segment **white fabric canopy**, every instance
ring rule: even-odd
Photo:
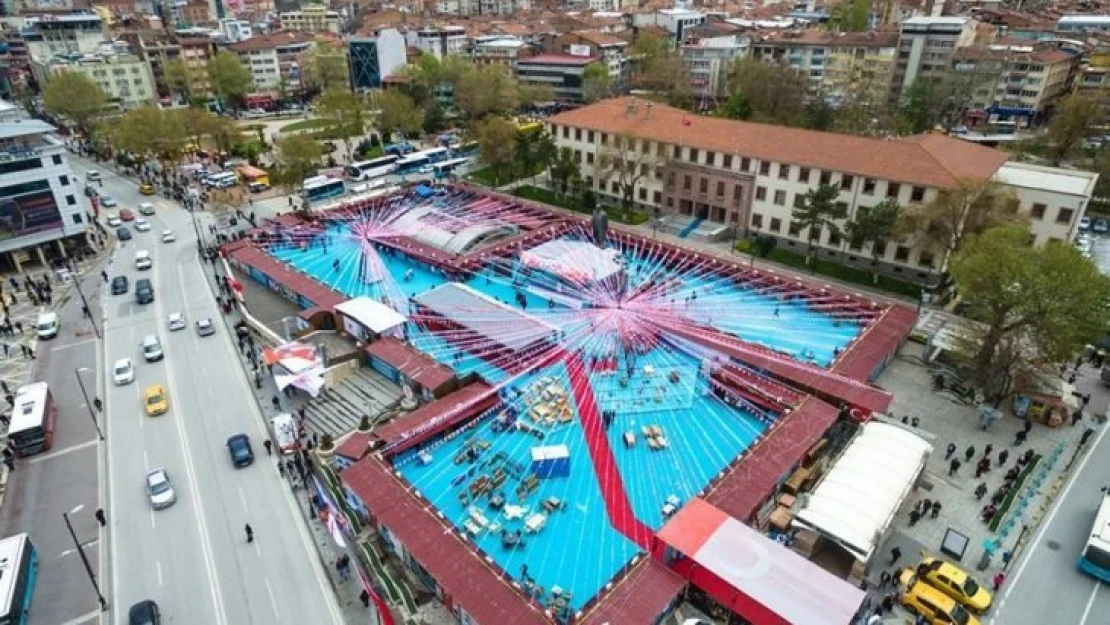
[[[366,296],[360,296],[335,306],[336,311],[356,321],[376,334],[382,334],[407,322],[406,318],[390,307]]]
[[[909,491],[923,469],[931,445],[919,436],[898,426],[877,422],[866,424],[810,496],[805,506],[795,517],[795,522],[816,530],[836,540],[862,561],[867,561]]]
[[[521,261],[531,268],[541,270],[572,282],[581,283],[597,282],[620,272],[623,268],[619,260],[620,256],[617,250],[600,248],[592,243],[584,241],[562,240],[557,239],[544,243],[521,254]]]

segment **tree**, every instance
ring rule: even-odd
[[[242,97],[247,94],[253,85],[253,79],[251,73],[241,62],[237,54],[229,50],[223,50],[209,60],[208,65],[209,82],[215,95],[224,107],[234,108]]]
[[[423,123],[423,112],[410,97],[400,91],[391,89],[381,92],[377,97],[375,103],[378,113],[375,125],[383,137],[383,141],[390,141],[393,132],[411,133],[420,131]]]
[[[806,192],[803,206],[792,210],[791,216],[795,223],[802,228],[807,229],[807,264],[812,260],[814,249],[814,242],[819,240],[823,228],[827,227],[835,234],[840,234],[840,227],[836,220],[846,217],[846,208],[837,202],[840,192],[839,186],[832,184],[822,184]]]
[[[157,159],[165,165],[172,166],[180,161],[184,147],[188,139],[182,116],[177,110],[156,108],[151,105],[130,110],[114,120],[107,126],[106,133],[110,142],[117,151],[127,152],[143,160],[152,157]]]
[[[349,159],[351,155],[350,139],[354,137],[361,136],[365,128],[365,119],[363,105],[359,98],[348,89],[341,86],[335,86],[327,89],[316,101],[316,112],[319,117],[328,120],[331,133],[343,141]]]
[[[350,86],[347,61],[343,52],[322,44],[317,44],[311,48],[305,56],[302,69],[302,82],[310,92],[322,92],[330,89]]]
[[[718,115],[729,119],[740,120],[747,120],[751,118],[753,113],[751,104],[743,93],[739,92],[734,92],[728,98],[718,111]]]
[[[651,92],[673,106],[688,107],[692,105],[694,93],[686,66],[670,38],[657,36],[649,33],[640,33],[630,47],[629,56],[632,61],[631,85],[635,88]]]
[[[1020,351],[1025,361],[1034,366],[1055,365],[1072,359],[1086,344],[1105,332],[1110,310],[1110,279],[1069,244],[1054,242],[1035,248],[1029,248],[1029,229],[1018,224],[990,229],[976,236],[953,259],[951,272],[959,293],[970,306],[969,313],[985,326],[970,342],[974,347],[967,351],[973,383],[988,396],[999,396],[1004,393],[1013,368],[1013,362],[1004,362],[1009,352]]]
[[[438,102],[433,100],[423,109],[423,120],[422,125],[423,131],[427,134],[435,134],[447,128],[447,121],[443,108]]]
[[[187,108],[177,111],[184,132],[194,145],[200,148],[204,137],[214,134],[217,129],[217,117],[205,109],[193,108]]]
[[[455,87],[455,104],[466,119],[473,123],[490,115],[500,115],[516,108],[518,101],[517,84],[503,68],[491,66],[474,69],[463,74]]]
[[[878,282],[878,275],[875,269],[878,263],[879,252],[893,236],[902,211],[901,207],[895,199],[889,198],[870,208],[860,207],[857,211],[855,218],[844,225],[850,243],[855,247],[861,247],[866,244],[870,244],[872,255],[872,273],[873,281]]]
[[[637,184],[662,164],[662,160],[655,150],[649,148],[648,142],[639,140],[631,135],[619,134],[612,137],[610,146],[603,146],[599,156],[599,178],[608,184],[615,182],[621,195],[621,206],[626,218],[630,217],[634,202],[634,197]]]
[[[73,122],[74,126],[87,137],[91,137],[93,129],[92,121],[103,109],[107,100],[103,90],[83,74],[74,72],[61,72],[51,77],[43,93],[43,102],[45,110],[53,114],[63,116]]]
[[[272,172],[271,177],[277,185],[291,193],[301,186],[304,179],[314,175],[318,169],[320,161],[323,155],[323,151],[319,143],[304,135],[290,135],[281,137],[276,143],[275,172]]]
[[[611,80],[608,68],[603,63],[597,62],[593,62],[586,66],[584,70],[582,86],[583,94],[585,101],[589,103],[595,102],[606,97],[610,94]]]
[[[480,158],[492,171],[494,175],[495,185],[500,185],[502,180],[506,180],[513,167],[515,152],[514,146],[518,130],[515,125],[499,117],[490,117],[478,123],[475,129],[475,133],[480,151]]]
[[[783,125],[800,126],[805,122],[805,104],[807,96],[808,78],[798,71],[786,65],[767,63],[751,57],[747,57],[732,64],[729,73],[728,83],[731,94],[741,93],[750,107],[752,120]]]
[[[558,157],[559,153],[559,147],[550,133],[543,131],[537,137],[534,147],[534,152],[538,163],[542,164],[544,168],[548,170],[550,177],[550,168]]]
[[[1078,93],[1074,93],[1063,100],[1050,122],[1047,133],[1050,144],[1050,156],[1053,165],[1058,165],[1071,155],[1103,117],[1103,109],[1100,102],[1094,98]]]
[[[216,147],[219,152],[229,154],[233,152],[236,146],[240,145],[243,141],[242,127],[233,119],[226,117],[215,117],[213,125],[210,132],[210,135]]]
[[[535,149],[539,138],[539,133],[535,132],[522,132],[518,130],[513,144],[514,160],[520,177],[527,177],[535,175],[537,166],[541,163]]]
[[[524,108],[534,107],[538,103],[550,102],[555,99],[554,91],[551,86],[540,84],[525,84],[516,82],[516,93],[517,107]]]
[[[560,195],[565,195],[569,188],[569,183],[572,178],[581,174],[579,160],[575,158],[572,150],[567,147],[563,147],[558,150],[556,159],[550,164],[549,173],[554,183],[556,193]]]
[[[162,71],[164,85],[172,97],[175,95],[187,100],[192,94],[192,83],[189,69],[182,58],[178,58],[168,60],[163,64]]]

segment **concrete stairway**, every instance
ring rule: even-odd
[[[310,431],[320,434],[330,434],[335,438],[356,428],[364,414],[375,418],[383,409],[395,407],[403,394],[399,387],[373,370],[363,367],[352,372],[337,383],[329,387],[318,397],[304,404],[306,424]]]

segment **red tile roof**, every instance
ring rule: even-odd
[[[986,180],[1009,158],[1006,152],[973,144],[951,137],[935,135],[889,139],[874,138],[738,121],[692,114],[684,110],[660,104],[649,106],[647,102],[632,96],[607,100],[559,114],[549,119],[549,123],[615,134],[626,134],[645,139],[767,160],[900,182],[942,188],[953,188],[960,179]]]
[[[798,409],[783,417],[765,433],[757,443],[744,452],[742,457],[702,498],[742,522],[748,523],[760,505],[773,491],[784,476],[825,433],[837,418],[837,410],[831,406],[814,398],[806,398]]]
[[[913,309],[902,305],[893,305],[886,310],[861,333],[840,356],[832,368],[833,372],[861,381],[870,381],[877,370],[905,339],[913,329],[918,315]]]
[[[341,444],[337,446],[334,452],[337,455],[355,461],[362,459],[368,453],[371,434],[366,432],[360,432],[356,430],[349,435]]]
[[[228,47],[237,52],[244,52],[252,50],[259,50],[272,49],[286,45],[307,43],[313,40],[314,36],[308,33],[284,31],[279,31],[268,34],[256,36],[249,39],[232,44]]]
[[[557,54],[545,54],[518,61],[518,65],[522,64],[535,65],[539,64],[548,65],[581,66],[587,65],[597,60],[595,57],[587,57]]]
[[[451,415],[444,422],[426,432],[420,432],[407,441],[404,446],[391,449],[391,453],[398,453],[427,439],[430,434],[448,429],[456,423],[486,411],[498,401],[496,390],[484,382],[477,381],[420,407],[409,414],[400,417],[373,430],[371,437],[375,442],[388,446],[401,441],[411,433],[415,433],[427,424],[445,415]]]
[[[576,622],[582,625],[628,624],[654,623],[658,618],[672,603],[686,583],[682,577],[656,560],[645,558],[636,564],[629,573],[615,584],[613,589],[603,596],[596,607],[586,613],[584,617]]]
[[[481,560],[472,543],[466,542],[446,523],[438,518],[429,504],[416,498],[382,461],[370,456],[340,473],[341,479],[366,506],[377,523],[386,526],[413,558],[433,577],[455,604],[467,612],[476,623],[498,625],[547,625],[553,621],[545,617],[539,605],[527,599],[510,585],[511,576]]]
[[[254,246],[248,245],[224,247],[232,262],[250,266],[264,274],[290,291],[300,295],[312,302],[317,309],[330,310],[336,305],[349,298],[323,285],[314,279],[297,271]]]
[[[453,370],[440,364],[436,360],[393,337],[383,337],[369,344],[365,349],[367,354],[379,358],[397,369],[406,376],[428,390],[433,391],[451,382],[455,375]]]

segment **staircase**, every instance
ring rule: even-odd
[[[361,368],[354,371],[335,384],[326,388],[320,396],[304,404],[306,425],[310,431],[320,434],[329,434],[336,438],[357,428],[362,417],[367,415],[373,418],[385,409],[397,405],[402,395],[400,388],[379,374],[368,368]]]
[[[685,239],[701,225],[705,220],[700,218],[697,218],[692,221],[681,230],[678,236],[681,238]]]

